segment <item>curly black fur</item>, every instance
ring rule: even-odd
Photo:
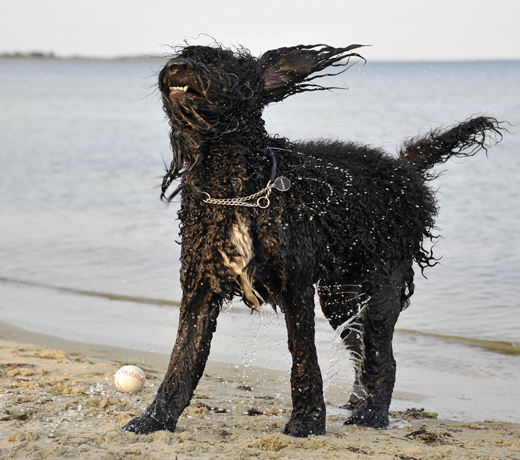
[[[325,433],[325,406],[314,338],[314,288],[316,284],[323,312],[353,355],[356,367],[356,382],[348,406],[353,412],[347,423],[381,428],[388,425],[388,412],[395,379],[395,362],[392,352],[392,335],[400,311],[407,306],[414,289],[413,261],[423,268],[436,262],[422,242],[431,240],[437,212],[435,197],[427,185],[430,168],[452,156],[468,156],[485,147],[488,136],[500,136],[500,126],[494,118],[477,117],[444,131],[439,130],[406,142],[398,158],[377,149],[349,142],[316,141],[295,143],[267,135],[261,115],[264,106],[299,92],[328,89],[310,82],[315,73],[331,66],[343,66],[360,44],[337,49],[324,45],[300,46],[269,51],[257,59],[244,50],[233,51],[217,47],[190,46],[180,49],[159,74],[159,87],[171,128],[172,163],[163,180],[162,197],[168,201],[181,192],[181,279],[183,294],[179,328],[169,367],[155,399],[143,415],[131,421],[125,429],[138,433],[175,429],[179,415],[189,403],[205,365],[221,304],[239,295],[254,310],[266,302],[284,311],[293,363],[291,381],[293,412],[283,432],[295,436]],[[290,190],[282,191],[273,186],[272,180],[283,176],[291,181]],[[179,186],[167,195],[173,180],[181,178]]]
[[[487,152],[488,137],[497,142],[502,139],[502,134],[496,119],[481,116],[470,119],[445,131],[435,130],[423,137],[416,137],[405,141],[403,147],[399,153],[400,158],[413,164],[425,174],[427,170],[447,161],[452,157],[461,157],[472,156],[482,149]],[[429,174],[425,177],[430,178]]]

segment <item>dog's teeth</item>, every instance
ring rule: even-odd
[[[188,88],[187,84],[186,86],[182,87],[178,86],[174,86],[170,87],[170,90],[176,90],[180,91],[187,92]]]

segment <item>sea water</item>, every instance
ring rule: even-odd
[[[177,201],[166,207],[159,199],[161,178],[170,159],[167,124],[155,86],[156,75],[163,61],[131,62],[43,61],[0,61],[0,321],[74,340],[110,344],[168,353],[174,344],[180,297]],[[448,418],[471,419],[491,418],[520,421],[520,397],[517,390],[520,373],[520,246],[520,139],[520,62],[421,63],[371,63],[354,66],[340,76],[316,81],[342,89],[298,95],[267,108],[264,114],[269,132],[293,139],[326,138],[355,140],[394,152],[405,138],[482,113],[509,122],[504,139],[486,155],[453,160],[437,169],[445,172],[430,185],[436,189],[440,207],[437,223],[441,237],[433,249],[441,264],[422,273],[416,269],[416,291],[410,307],[402,313],[394,343],[398,369],[396,389],[410,397],[394,398],[393,409],[416,402]],[[244,306],[236,302],[221,314],[210,359],[280,369],[289,369],[283,317],[267,309],[263,316],[251,315]],[[331,345],[333,332],[318,311],[317,330],[320,359],[327,384],[349,385],[349,365]]]

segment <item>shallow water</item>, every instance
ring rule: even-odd
[[[175,339],[177,309],[167,302],[180,300],[178,228],[175,203],[167,208],[158,200],[163,161],[169,162],[168,131],[153,84],[159,64],[43,62],[0,62],[0,260],[0,321],[73,339],[169,352]],[[330,137],[357,140],[394,151],[404,137],[483,112],[511,123],[510,134],[486,156],[449,162],[441,168],[449,171],[435,181],[441,210],[437,221],[443,237],[434,248],[442,264],[426,271],[427,280],[417,274],[417,288],[410,308],[403,313],[397,327],[414,333],[398,333],[395,342],[399,371],[397,389],[425,396],[432,412],[446,406],[446,417],[509,419],[508,408],[520,406],[513,389],[520,376],[520,356],[513,354],[520,343],[520,310],[518,276],[520,265],[520,192],[518,187],[520,106],[520,62],[475,63],[371,64],[351,68],[340,77],[326,81],[333,86],[349,86],[349,90],[298,95],[265,110],[268,131],[292,138]],[[221,317],[212,359],[287,369],[289,365],[282,317],[266,316],[267,329],[238,304]],[[322,316],[318,316],[318,338],[324,374],[336,352],[328,348],[333,336]],[[90,292],[121,296],[117,301],[85,295]],[[128,302],[145,298],[166,301],[162,306],[148,301]],[[346,386],[351,374],[340,368]],[[510,355],[496,353],[505,350],[497,342],[504,343]],[[254,356],[249,349],[256,333]],[[229,333],[241,332],[228,343]],[[449,340],[446,335],[464,340]]]

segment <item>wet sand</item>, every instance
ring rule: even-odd
[[[377,430],[342,425],[348,412],[337,409],[345,397],[332,389],[326,393],[328,411],[326,436],[297,439],[279,434],[289,416],[291,408],[287,373],[227,364],[209,363],[191,404],[180,417],[176,433],[159,432],[146,436],[137,436],[120,429],[133,417],[139,414],[152,400],[166,368],[168,359],[166,355],[72,342],[40,334],[30,333],[6,324],[0,324],[0,458],[141,459],[242,459],[254,457],[272,459],[441,459],[520,459],[520,424],[486,421],[467,423],[436,420],[434,414],[411,410],[404,414],[392,413],[390,429]],[[113,374],[124,364],[139,365],[147,374],[147,383],[138,395],[126,395],[116,390],[113,381]]]

